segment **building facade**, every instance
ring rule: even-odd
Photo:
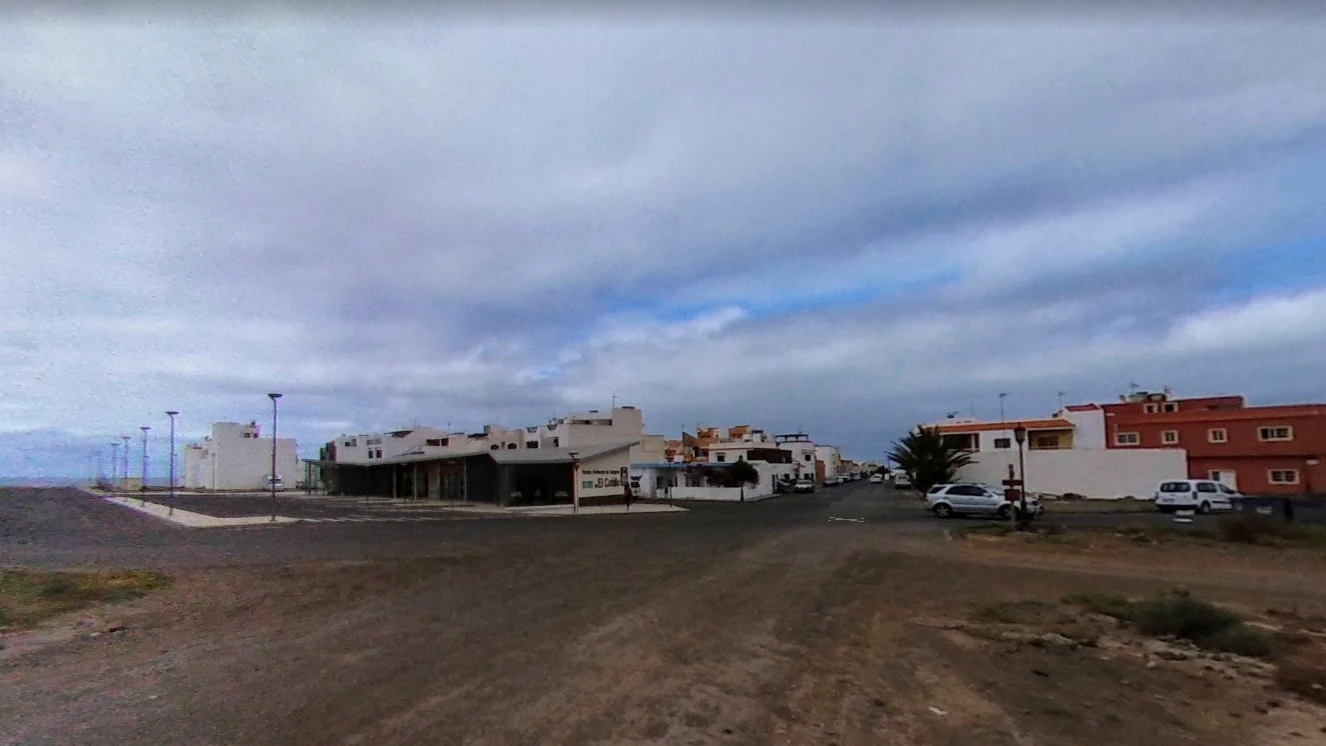
[[[452,432],[424,426],[373,434],[343,435],[323,446],[318,464],[321,480],[329,493],[433,500],[490,502],[504,505],[613,502],[624,499],[633,452],[663,454],[663,437],[645,435],[642,411],[625,405],[604,413],[597,410],[569,414],[537,426],[513,428],[490,424],[477,433]]]
[[[1175,399],[1167,393],[1139,392],[1121,397],[1119,402],[1099,405],[1105,423],[1107,448],[1123,451],[1142,449],[1183,449],[1187,454],[1188,477],[1218,479],[1248,494],[1287,494],[1326,492],[1326,473],[1320,461],[1326,449],[1326,404],[1247,406],[1244,396],[1227,396]]]
[[[981,482],[998,485],[1025,466],[1024,478],[1027,490],[1033,493],[1059,495],[1072,493],[1096,498],[1148,497],[1162,480],[1176,478],[1187,473],[1186,453],[1181,449],[1140,448],[1128,451],[1117,451],[1106,448],[1104,411],[1096,405],[1066,406],[1050,418],[997,421],[952,418],[926,426],[938,430],[947,442],[969,452],[974,462],[958,470],[957,479],[966,482]],[[1020,454],[1016,438],[1017,427],[1026,429],[1025,439]]]
[[[272,471],[272,439],[263,437],[257,423],[218,422],[212,425],[210,435],[199,442],[184,446],[182,484],[187,489],[228,490],[265,490],[270,488],[269,476]],[[295,439],[279,437],[276,441],[277,473],[280,488],[293,488],[304,479]]]

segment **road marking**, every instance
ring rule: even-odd
[[[830,522],[839,521],[853,522],[864,523],[866,519],[862,518],[849,518],[831,517],[827,520]]]

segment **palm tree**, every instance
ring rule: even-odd
[[[933,485],[949,483],[954,480],[957,470],[974,462],[974,457],[970,452],[946,442],[937,429],[920,427],[895,443],[889,457],[902,470],[908,474],[914,487],[925,494]]]

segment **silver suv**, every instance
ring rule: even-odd
[[[990,485],[977,483],[943,484],[932,487],[926,496],[927,506],[937,517],[946,518],[957,515],[992,515],[1004,519],[1008,518],[1013,508],[1001,490]],[[1029,496],[1026,500],[1029,514],[1034,517],[1044,514],[1044,508],[1039,499]]]

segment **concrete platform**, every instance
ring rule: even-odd
[[[168,506],[120,496],[104,496],[88,491],[92,496],[189,528],[208,528],[279,524],[296,522],[301,519],[284,516],[217,517],[179,509],[172,509]]]

